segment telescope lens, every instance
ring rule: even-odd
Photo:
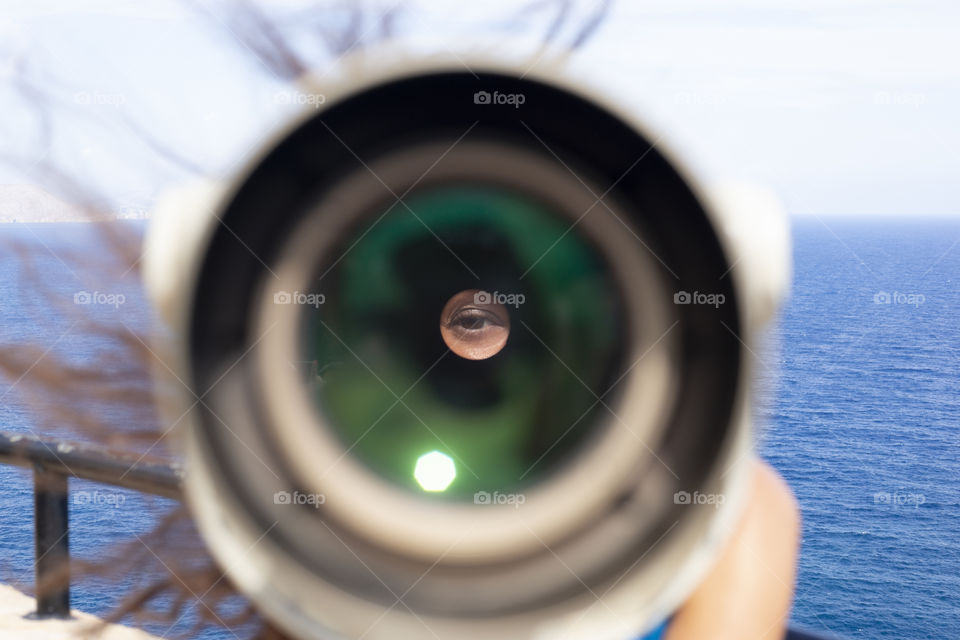
[[[608,413],[599,400],[622,372],[625,343],[621,297],[607,264],[591,242],[571,227],[574,219],[531,197],[504,187],[484,184],[446,184],[416,189],[401,201],[371,212],[318,267],[314,291],[323,292],[322,303],[304,306],[302,353],[312,372],[308,388],[323,421],[337,435],[346,450],[387,481],[414,493],[471,500],[477,492],[514,493],[555,471],[596,434]]]

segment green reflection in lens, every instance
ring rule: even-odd
[[[471,500],[476,492],[515,492],[547,476],[584,445],[607,410],[596,400],[606,392],[622,365],[622,311],[618,292],[604,260],[568,221],[534,200],[502,188],[476,185],[447,186],[419,190],[384,212],[372,212],[373,223],[354,231],[329,263],[320,265],[315,290],[325,293],[325,303],[317,308],[305,307],[305,360],[313,365],[310,390],[321,413],[352,455],[390,482],[414,492]],[[510,313],[511,333],[505,349],[487,360],[470,361],[449,352],[439,333],[440,311],[453,295],[469,288],[501,295]],[[427,491],[417,479],[418,462],[432,452],[450,458],[457,472],[446,487]]]

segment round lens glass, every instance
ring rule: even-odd
[[[336,432],[346,451],[388,481],[415,493],[481,502],[501,502],[558,469],[584,446],[610,415],[601,400],[620,372],[625,349],[621,295],[605,260],[568,217],[523,194],[495,186],[462,184],[419,189],[384,211],[374,211],[318,269],[311,294],[304,294],[302,350],[310,393],[326,424]]]

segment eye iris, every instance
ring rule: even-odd
[[[477,309],[465,309],[455,314],[450,324],[452,326],[458,327],[468,331],[480,331],[489,325],[494,326],[499,324],[495,316],[488,312]]]
[[[486,319],[482,317],[470,316],[466,316],[457,318],[457,324],[465,329],[474,331],[482,329],[486,323]]]

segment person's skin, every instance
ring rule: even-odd
[[[790,489],[779,475],[765,462],[755,459],[752,474],[752,494],[731,538],[717,562],[693,594],[675,614],[665,635],[665,640],[771,640],[785,636],[793,595],[801,524],[797,503]]]

